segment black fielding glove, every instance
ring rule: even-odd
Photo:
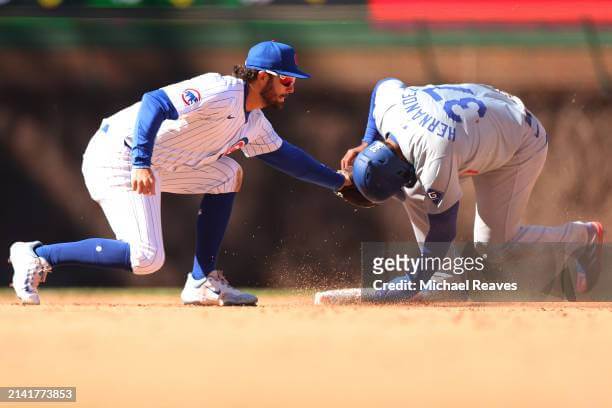
[[[351,180],[351,184],[347,186],[342,187],[335,192],[336,196],[342,199],[346,202],[354,206],[361,208],[371,208],[376,206],[377,204],[369,200],[361,194],[357,188],[352,182],[352,175],[350,171],[348,173]],[[344,170],[341,172],[345,172]]]

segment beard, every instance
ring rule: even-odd
[[[282,109],[284,106],[284,100],[279,100],[279,95],[274,89],[271,78],[269,78],[266,84],[261,91],[260,94],[267,107],[271,107],[275,109]]]

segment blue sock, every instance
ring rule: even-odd
[[[194,279],[201,279],[216,268],[216,260],[219,250],[231,213],[234,200],[236,193],[232,193],[216,194],[205,194],[202,200],[197,221],[196,246],[192,275]]]
[[[59,266],[68,264],[93,266],[124,269],[125,270],[131,271],[130,252],[129,244],[122,241],[99,238],[93,238],[75,242],[45,245],[35,248],[35,253],[49,262],[53,266]]]

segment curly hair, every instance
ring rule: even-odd
[[[259,70],[255,69],[248,68],[243,65],[235,65],[233,69],[233,76],[243,80],[248,83],[254,81],[257,77]]]

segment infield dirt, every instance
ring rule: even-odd
[[[312,293],[258,292],[261,306],[248,308],[186,307],[179,304],[179,290],[97,290],[70,291],[42,290],[44,304],[36,308],[17,305],[11,291],[0,291],[1,352],[0,386],[77,386],[77,403],[47,403],[43,406],[124,407],[293,407],[480,406],[612,406],[612,396],[608,389],[612,375],[612,303],[452,304],[439,305],[322,307],[312,305]]]

